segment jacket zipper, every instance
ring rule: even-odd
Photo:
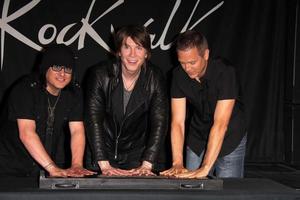
[[[115,150],[114,159],[116,160],[117,159],[118,149],[118,136],[115,143]]]
[[[118,148],[119,138],[121,134],[122,126],[123,128],[124,123],[130,115],[134,113],[141,104],[142,106],[142,103],[136,107],[137,108],[132,111],[132,112],[127,115],[125,119],[124,118],[120,127],[120,129],[116,138],[115,142],[115,146],[114,159],[116,160],[118,157]],[[115,126],[116,128],[116,125]]]
[[[115,148],[114,159],[116,160],[118,157],[118,148],[119,138],[121,134],[121,132],[124,122],[124,120],[123,120],[119,131],[115,141]]]
[[[138,106],[136,106],[134,110],[133,110],[129,113],[128,114],[125,119],[123,119],[119,132],[119,133],[116,138],[115,145],[114,159],[116,160],[118,156],[118,150],[119,136],[120,138],[122,128],[124,124],[124,121],[126,121],[126,119],[136,111],[144,102],[145,101],[141,102]]]

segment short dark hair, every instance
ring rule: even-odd
[[[40,65],[40,73],[45,75],[48,69],[54,65],[61,65],[70,68],[75,69],[75,55],[71,48],[69,47],[64,44],[51,44],[48,46],[44,47],[42,53],[43,53],[42,58]]]
[[[196,47],[198,50],[200,55],[203,55],[205,49],[208,49],[208,44],[207,40],[204,35],[197,31],[193,30],[188,30],[184,32],[179,34],[176,40],[176,51],[189,49],[192,48]]]
[[[116,53],[119,53],[121,49],[124,39],[131,37],[134,42],[141,45],[142,47],[146,49],[147,53],[147,58],[145,59],[149,59],[151,55],[151,45],[150,36],[149,34],[144,26],[134,25],[128,25],[121,28],[115,33],[114,38]]]
[[[44,47],[42,51],[42,57],[41,62],[39,65],[39,75],[42,86],[46,87],[47,82],[46,78],[46,74],[49,68],[53,66],[54,65],[61,65],[67,67],[72,68],[72,75],[71,82],[65,87],[68,88],[74,89],[73,88],[78,86],[78,82],[76,79],[76,69],[75,58],[76,58],[75,54],[71,48],[64,44],[54,44],[54,43]]]

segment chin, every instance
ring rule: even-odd
[[[66,84],[59,84],[55,86],[59,89],[62,89],[66,87],[68,85]]]
[[[187,75],[192,79],[194,79],[198,77],[195,75]]]
[[[132,73],[134,73],[138,71],[139,69],[139,67],[137,66],[135,66],[131,68],[128,68],[128,71]]]

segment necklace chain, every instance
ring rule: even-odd
[[[50,120],[51,121],[53,120],[52,124],[54,121],[54,111],[55,109],[61,94],[61,93],[60,91],[58,96],[59,97],[57,97],[55,102],[53,106],[51,106],[50,99],[49,100],[49,95],[47,95],[48,105],[48,112]]]
[[[128,87],[127,88],[126,83],[124,75],[122,73],[123,83],[124,87],[126,91],[131,91],[132,86],[133,87],[137,80],[139,76],[139,72],[134,79]]]

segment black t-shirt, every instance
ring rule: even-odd
[[[37,165],[26,150],[19,138],[19,134],[17,124],[17,119],[27,119],[34,120],[36,124],[36,131],[44,145],[46,138],[45,134],[46,130],[48,115],[48,97],[52,107],[58,98],[57,104],[54,112],[55,114],[54,129],[52,137],[52,157],[58,165],[64,165],[65,159],[66,147],[69,147],[67,143],[69,136],[69,131],[68,122],[73,121],[83,121],[82,98],[80,88],[77,88],[73,91],[63,89],[59,97],[54,96],[47,92],[47,90],[40,85],[36,78],[26,77],[19,82],[13,89],[8,100],[8,118],[1,127],[0,138],[0,162],[8,162],[4,166],[0,164],[0,171],[2,167],[8,170],[8,173],[31,174],[34,169]]]
[[[245,126],[243,110],[243,105],[240,98],[240,87],[236,75],[235,69],[231,65],[226,65],[220,60],[209,60],[205,75],[201,78],[200,82],[190,78],[180,66],[174,69],[171,90],[171,94],[172,98],[186,98],[189,105],[191,105],[191,120],[188,129],[187,145],[197,154],[199,155],[206,146],[211,127],[212,127],[215,108],[218,100],[235,99],[236,101],[225,137],[223,145],[219,156],[223,156],[232,152],[237,146],[245,134]]]

